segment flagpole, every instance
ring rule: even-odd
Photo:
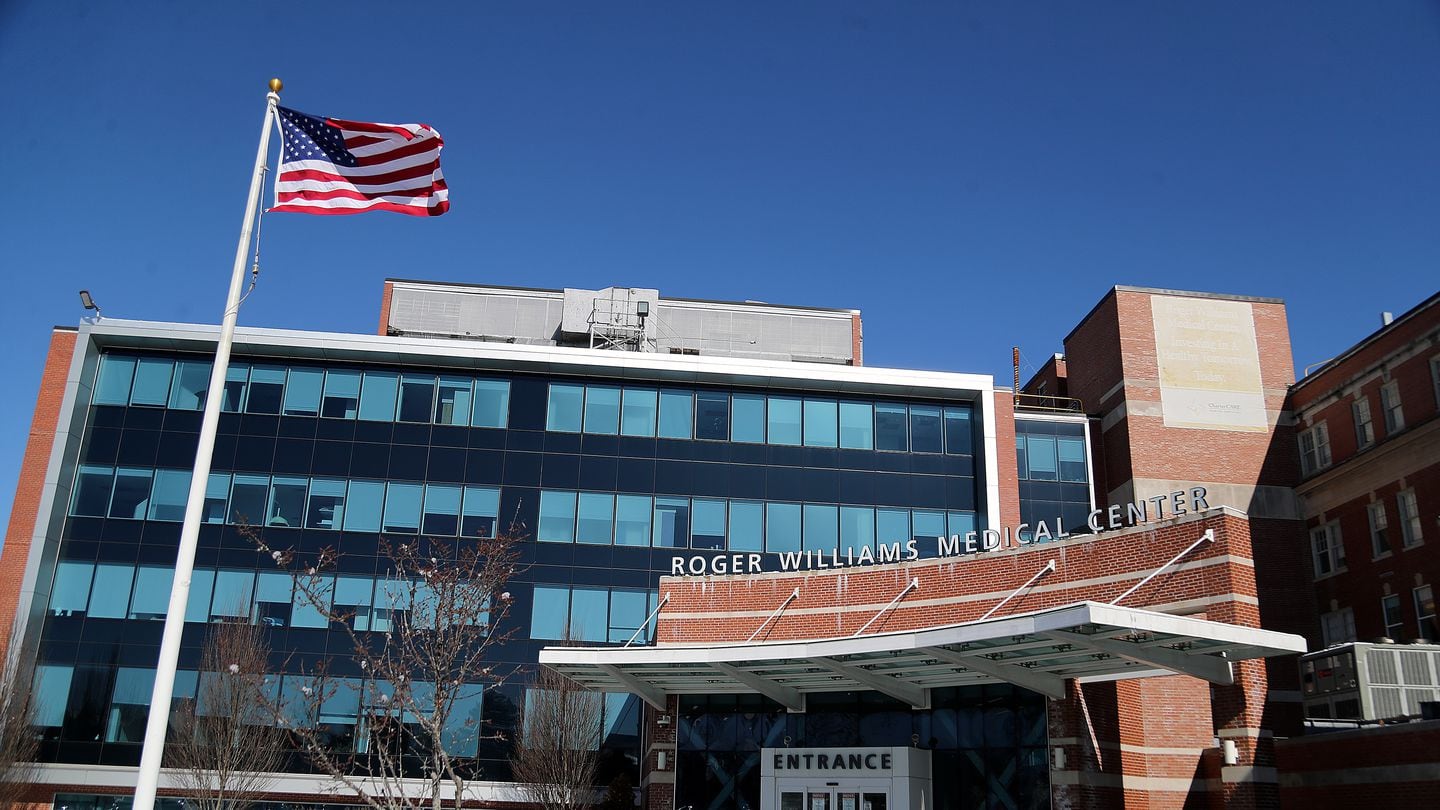
[[[133,810],[153,810],[165,745],[173,689],[205,498],[243,284],[247,252],[263,186],[270,134],[283,84],[279,79],[271,79],[263,125],[232,272],[227,301],[206,397],[192,477],[176,560],[173,581],[155,675],[146,730],[134,797]]]

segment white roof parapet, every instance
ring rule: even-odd
[[[1006,682],[1056,698],[1064,694],[1064,681],[1073,678],[1124,678],[1156,675],[1157,670],[1191,675],[1219,684],[1233,683],[1232,662],[1306,651],[1305,640],[1300,636],[1093,602],[1083,602],[1063,607],[962,624],[855,637],[745,644],[731,642],[710,646],[626,648],[550,647],[541,651],[539,661],[592,689],[636,693],[654,706],[670,694],[763,693],[795,712],[808,692],[879,690],[915,707],[927,705],[931,688]]]

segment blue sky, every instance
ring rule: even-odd
[[[1010,346],[1021,345],[1029,375],[1106,289],[1117,283],[1282,297],[1288,302],[1297,369],[1333,355],[1376,328],[1380,310],[1404,311],[1436,290],[1440,260],[1440,6],[1433,2],[952,3],[326,3],[96,3],[0,1],[0,74],[7,78],[0,227],[8,345],[0,358],[8,395],[0,401],[0,516],[7,515],[51,326],[78,323],[77,289],[89,288],[110,317],[218,323],[270,75],[285,79],[284,104],[314,114],[392,122],[427,121],[443,133],[453,212],[436,220],[381,213],[350,217],[267,216],[261,286],[241,311],[241,324],[359,332],[375,330],[383,278],[398,277],[550,287],[651,286],[667,295],[862,308],[868,364],[1009,374]]]

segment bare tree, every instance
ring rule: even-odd
[[[417,539],[402,544],[382,538],[381,553],[391,575],[376,585],[373,604],[360,605],[340,599],[334,572],[339,553],[326,549],[310,564],[284,552],[272,552],[278,563],[297,571],[297,601],[303,601],[347,634],[350,650],[294,676],[288,674],[279,712],[317,770],[329,775],[372,810],[441,810],[447,803],[458,809],[466,799],[467,784],[479,776],[474,757],[480,741],[498,736],[483,728],[480,711],[484,693],[502,685],[507,673],[493,666],[488,652],[510,634],[502,629],[512,601],[506,587],[517,562],[517,537],[511,533],[495,538],[463,539],[459,543]],[[359,722],[352,727],[327,722],[339,705]]]
[[[273,681],[267,674],[270,652],[264,628],[246,623],[224,623],[213,626],[204,648],[195,699],[182,701],[172,716],[170,741],[166,754],[167,766],[176,769],[175,779],[187,799],[199,810],[246,810],[273,781],[273,774],[283,768],[286,733],[276,726],[268,692]]]
[[[535,677],[533,687],[527,694],[522,716],[521,731],[512,760],[512,770],[526,796],[545,810],[575,810],[590,805],[596,792],[594,786],[603,720],[602,694],[586,688],[556,671],[542,666]]]
[[[0,810],[9,810],[25,803],[26,793],[35,780],[36,766],[34,762],[39,746],[39,738],[32,724],[35,709],[32,685],[32,667],[24,665],[25,658],[22,654],[19,639],[12,639],[0,668]]]

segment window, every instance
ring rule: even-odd
[[[546,430],[550,431],[579,433],[581,429],[584,397],[585,390],[584,386],[552,383],[549,387]]]
[[[336,591],[336,576],[315,576],[312,581],[295,582],[293,601],[291,606],[293,627],[324,629],[329,627],[328,615],[334,611],[333,601]],[[261,574],[262,580],[270,574]],[[280,575],[289,580],[288,575]],[[277,589],[284,590],[277,584]]]
[[[212,367],[210,362],[180,361],[175,364],[175,371],[169,399],[168,408],[194,411],[203,409]]]
[[[1404,548],[1410,548],[1420,544],[1422,540],[1422,525],[1414,488],[1397,492],[1398,515],[1402,533],[1402,541]]]
[[[729,501],[728,540],[728,548],[732,551],[760,552],[764,550],[764,507],[760,502],[737,501]]]
[[[388,532],[401,532],[414,533],[419,531],[423,487],[419,484],[392,483],[387,483],[384,505],[383,531]]]
[[[209,613],[215,580],[215,573],[212,569],[196,568],[193,572],[190,592],[186,606],[185,621],[189,623],[206,623],[209,619]]]
[[[240,621],[248,621],[250,616],[255,576],[254,571],[229,571],[224,570],[216,572],[214,588],[209,617],[211,622]]]
[[[592,587],[573,587],[570,595],[571,599],[568,630],[569,640],[588,641],[602,641],[606,639],[609,624],[608,620],[609,594],[608,589]]]
[[[102,563],[96,565],[91,590],[87,615],[92,618],[127,618],[134,571],[133,566],[120,564]]]
[[[912,538],[918,540],[933,539],[946,535],[946,516],[944,512],[923,510],[913,510],[912,515]]]
[[[698,392],[695,397],[695,439],[723,440],[729,440],[728,412],[729,408],[729,394],[715,392]]]
[[[1085,443],[1083,438],[1069,437],[1056,437],[1057,446],[1060,480],[1064,482],[1084,483],[1088,480],[1085,456]]]
[[[458,533],[462,491],[460,486],[427,484],[425,490],[421,532],[426,535],[435,536],[453,537]]]
[[[887,451],[905,451],[909,449],[907,426],[907,408],[902,405],[876,404],[874,408],[875,420],[875,449]]]
[[[1016,439],[1017,471],[1018,480],[1029,480],[1027,443],[1028,437],[1022,434],[1017,434]]]
[[[38,665],[35,672],[33,693],[35,704],[32,725],[44,729],[59,729],[63,722],[68,704],[73,676],[73,666]],[[53,735],[46,733],[46,739],[55,739],[59,734]]]
[[[1056,442],[1056,436],[1033,435],[1027,435],[1025,444],[1029,480],[1054,481],[1058,480],[1058,466]]]
[[[661,438],[691,439],[693,402],[691,394],[682,392],[660,391],[657,434]]]
[[[968,408],[944,408],[945,436],[945,449],[947,454],[956,455],[973,455],[973,432],[971,412]]]
[[[838,443],[837,405],[834,401],[813,400],[804,400],[804,445],[812,447],[836,447]]]
[[[1356,640],[1354,617],[1353,609],[1349,607],[1323,614],[1321,618],[1322,640],[1323,645],[1327,647],[1333,645]]]
[[[841,402],[839,406],[839,443],[841,448],[868,450],[874,449],[874,419],[872,406],[866,403]]]
[[[90,563],[70,562],[60,562],[57,566],[49,604],[49,615],[83,617],[86,611],[93,573],[93,567]]]
[[[766,526],[765,539],[766,551],[771,553],[797,551],[801,549],[801,508],[800,504],[780,503],[766,503]]]
[[[863,548],[874,549],[875,533],[875,515],[873,509],[866,507],[841,506],[839,512],[839,527],[840,531],[839,546],[840,551],[845,554],[856,554]]]
[[[1300,456],[1302,474],[1309,475],[1327,467],[1331,464],[1331,459],[1327,423],[1321,422],[1299,434]]]
[[[797,446],[802,444],[802,400],[780,397],[769,397],[767,403],[767,442],[774,445],[786,445]]]
[[[399,374],[384,372],[365,372],[360,395],[358,414],[360,420],[370,421],[391,422],[395,419],[399,380]]]
[[[472,427],[503,428],[508,425],[508,405],[509,385],[508,381],[486,380],[475,381],[474,404],[471,423]]]
[[[765,397],[761,395],[736,393],[731,398],[731,440],[736,442],[751,443],[765,443]]]
[[[128,405],[130,397],[130,391],[134,375],[136,362],[135,358],[106,355],[101,358],[95,391],[92,400],[95,405]]]
[[[614,643],[626,643],[633,637],[642,642],[648,642],[648,626],[646,632],[638,632],[645,623],[650,611],[650,594],[646,591],[616,589],[610,592],[609,626],[608,641]]]
[[[623,392],[623,400],[620,430],[622,436],[651,437],[655,436],[658,391],[652,390],[626,388]]]
[[[910,406],[910,425],[911,451],[918,453],[942,453],[942,425],[940,408],[931,406]]]
[[[1312,555],[1315,575],[1317,579],[1345,569],[1345,555],[1338,522],[1332,522],[1311,530]]]
[[[950,536],[959,536],[963,538],[969,533],[976,530],[976,515],[972,512],[948,512],[947,517],[947,529]]]
[[[726,540],[726,501],[696,498],[692,502],[692,547],[699,549],[724,549]]]
[[[251,368],[249,385],[245,406],[245,413],[262,414],[280,414],[286,373],[285,367],[256,365]]]
[[[469,426],[472,412],[472,397],[474,382],[468,378],[440,377],[433,422],[443,425]]]
[[[309,481],[305,478],[276,476],[272,479],[271,494],[266,522],[267,526],[288,527],[301,527],[303,523]]]
[[[238,413],[243,410],[246,398],[250,368],[248,364],[242,363],[232,363],[227,371],[222,400],[222,412],[233,413]]]
[[[910,511],[901,509],[876,509],[877,545],[887,545],[895,543],[903,543],[911,539],[910,524]]]
[[[569,543],[574,541],[576,502],[576,492],[541,491],[539,510],[539,518],[536,535],[536,539],[541,542],[554,542]]]
[[[256,589],[252,620],[266,627],[284,627],[290,625],[293,610],[292,597],[297,605],[305,599],[294,586],[294,580],[290,574],[276,571],[264,571],[259,574]]]
[[[1391,548],[1388,538],[1388,521],[1384,501],[1376,501],[1367,505],[1367,512],[1371,538],[1373,556],[1378,558],[1391,552]]]
[[[533,590],[531,625],[531,638],[541,639],[566,640],[569,620],[569,588],[561,586],[536,585]]]
[[[619,427],[621,390],[617,388],[596,386],[590,386],[585,389],[584,433],[603,435],[617,435]]]
[[[208,478],[205,499],[203,504],[201,520],[205,523],[212,524],[220,524],[225,522],[226,505],[231,483],[231,476],[227,473],[211,473]]]
[[[146,517],[151,487],[152,470],[144,469],[120,468],[116,472],[115,485],[110,504],[109,517],[142,519]]]
[[[168,605],[173,583],[173,569],[159,566],[141,566],[137,569],[133,593],[128,614],[129,619],[156,621],[163,621],[168,611]]]
[[[283,400],[283,414],[293,416],[317,416],[320,411],[320,404],[325,372],[319,369],[305,368],[290,368]]]
[[[464,496],[461,519],[460,531],[461,537],[478,538],[483,537],[488,538],[495,537],[498,518],[498,506],[499,490],[495,488],[467,486],[464,490]]]
[[[1440,625],[1437,621],[1436,604],[1432,586],[1427,584],[1414,589],[1413,594],[1420,637],[1431,643],[1440,641]]]
[[[331,371],[326,372],[320,412],[320,416],[329,418],[352,419],[356,418],[358,411],[361,386],[361,373],[352,371]]]
[[[347,489],[346,508],[343,515],[343,528],[347,531],[380,532],[385,486],[383,482],[373,481],[349,481]]]
[[[825,552],[833,551],[837,548],[838,528],[838,506],[806,503],[803,507],[803,525],[802,548],[807,551],[815,550]]]
[[[368,577],[340,575],[336,579],[334,598],[334,610],[338,618],[344,617],[355,631],[366,631],[370,629],[370,619],[374,585],[374,581]]]
[[[398,422],[427,423],[432,422],[436,388],[436,377],[428,375],[404,374],[400,378]]]
[[[148,518],[152,520],[178,522],[183,521],[187,503],[192,472],[187,470],[155,470],[154,481],[148,514]]]
[[[612,544],[614,521],[614,496],[609,494],[595,493],[579,493],[578,497],[577,516],[576,541],[584,544],[607,545]]]
[[[174,361],[148,358],[142,358],[137,361],[133,386],[131,391],[130,404],[137,405],[165,407],[169,399],[171,379]]]
[[[683,548],[690,546],[690,506],[688,498],[665,497],[656,497],[654,501],[652,545],[656,547]]]
[[[124,742],[135,743],[143,741],[148,718],[148,709],[154,684],[155,670],[121,667],[116,672],[105,736],[105,742]]]
[[[1401,608],[1401,601],[1399,595],[1393,594],[1382,597],[1382,615],[1385,628],[1385,636],[1391,639],[1400,639],[1404,633],[1403,622],[1403,616]]]
[[[236,474],[233,478],[231,493],[228,523],[235,524],[263,525],[270,481],[268,476]]]
[[[1398,381],[1391,380],[1380,388],[1382,410],[1387,436],[1402,430],[1405,424],[1398,386]]]
[[[315,478],[310,481],[309,497],[305,524],[307,528],[339,530],[343,523],[346,488],[346,481],[339,479],[331,479]]]
[[[651,533],[652,500],[649,496],[627,495],[617,495],[615,510],[615,544],[626,546],[649,546]]]
[[[1374,426],[1372,418],[1369,400],[1362,393],[1352,404],[1352,413],[1356,435],[1357,449],[1362,450],[1373,444],[1375,440]]]
[[[103,517],[107,514],[113,485],[114,473],[113,468],[107,466],[81,465],[78,471],[71,513],[76,516]]]

